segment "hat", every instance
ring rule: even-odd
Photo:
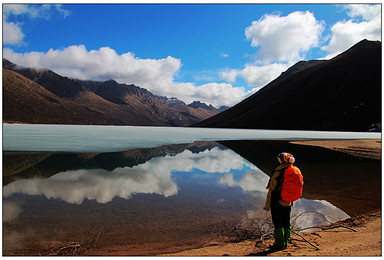
[[[282,153],[280,153],[277,157],[278,162],[281,164],[285,163],[289,163],[293,164],[295,161],[295,159],[292,154],[284,152]]]

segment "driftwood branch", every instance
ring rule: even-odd
[[[312,246],[317,250],[321,250],[316,246],[314,245],[302,236],[299,234],[293,231],[292,232],[292,233],[300,237],[306,242]]]
[[[233,221],[222,220],[212,223],[205,221],[202,223],[205,231],[210,234],[223,238],[227,242],[237,242],[249,239],[255,240],[255,247],[263,250],[265,246],[264,242],[270,239],[273,239],[273,226],[270,214],[266,214],[264,215],[260,215],[251,219],[244,220],[239,222]],[[321,213],[314,211],[305,211],[291,216],[292,234],[296,235],[302,239],[302,240],[292,238],[291,241],[296,240],[302,242],[306,242],[316,250],[320,250],[321,249],[298,233],[301,231],[312,229],[317,229],[326,230],[338,228],[345,228],[354,232],[358,231],[341,223],[333,223],[325,216]],[[295,228],[298,218],[305,214],[317,214],[328,224],[301,228]]]
[[[82,243],[78,242],[70,242],[60,246],[60,247],[53,249],[52,249],[48,252],[43,254],[43,255],[52,256],[73,256],[78,255],[95,246],[100,239],[101,236],[103,232],[99,232],[95,237],[93,237],[91,241]]]
[[[326,218],[323,214],[315,211],[306,211],[301,213],[294,218],[293,223],[297,222],[296,221],[301,215],[309,213],[312,213],[320,215],[324,220],[330,224],[331,225],[320,225],[318,226],[308,227],[300,229],[295,229],[295,231],[301,231],[309,229],[317,229],[326,230],[338,228],[345,228],[356,232],[358,231],[352,228],[341,224],[337,224],[333,223]]]

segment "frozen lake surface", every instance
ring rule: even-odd
[[[189,143],[196,141],[248,140],[305,140],[334,139],[381,139],[381,133],[359,132],[341,132],[307,131],[269,130],[235,129],[192,128],[172,127],[151,127],[129,126],[95,126],[73,125],[43,125],[21,124],[3,124],[3,151],[35,151],[58,152],[117,152],[137,148],[151,148],[163,145]]]

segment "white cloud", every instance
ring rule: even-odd
[[[253,86],[263,86],[267,84],[276,78],[284,71],[289,67],[288,65],[281,63],[271,63],[273,64],[269,64],[261,66],[249,64],[248,63],[242,71],[241,74],[246,81],[248,85]]]
[[[13,23],[8,20],[10,16],[20,16],[25,15],[33,19],[40,19],[49,20],[53,15],[57,16],[57,12],[61,16],[65,18],[71,14],[71,12],[63,8],[62,5],[52,5],[48,4],[40,5],[33,5],[11,4],[3,4],[3,44],[9,45],[13,45],[22,44],[25,35],[22,31],[22,27],[23,23]]]
[[[23,39],[25,35],[22,32],[19,26],[14,23],[4,22],[3,25],[3,44],[19,44],[23,42]]]
[[[251,40],[251,45],[255,47],[260,47],[258,52],[264,64],[275,61],[293,63],[305,58],[305,54],[309,51],[310,48],[318,46],[321,35],[324,29],[323,22],[317,21],[313,14],[309,11],[303,12],[297,11],[283,17],[275,14],[269,14],[265,15],[257,21],[253,21],[251,26],[247,27],[245,30],[246,37]]]
[[[245,29],[245,36],[250,40],[253,47],[258,47],[255,57],[254,63],[248,63],[241,69],[229,69],[223,70],[220,74],[221,78],[229,82],[234,83],[238,77],[241,77],[247,82],[248,86],[262,87],[278,77],[283,72],[295,63],[305,58],[305,56],[310,49],[319,45],[321,35],[324,29],[323,22],[317,20],[310,11],[302,12],[297,11],[283,17],[277,14],[266,14],[257,21],[253,21],[251,25]],[[253,89],[249,94],[256,92],[259,89]]]
[[[71,15],[72,13],[72,12],[66,9],[65,10],[61,4],[57,4],[53,6],[55,7],[57,12],[58,12],[65,18]]]
[[[220,53],[220,57],[227,58],[229,57],[229,54],[222,52]]]
[[[243,100],[247,95],[246,90],[242,87],[234,87],[230,84],[226,83],[208,83],[199,86],[195,86],[195,87],[191,93],[191,97],[185,97],[185,100],[190,100],[186,103],[188,103],[194,100],[199,100],[207,103],[212,104],[217,107],[220,105],[224,105],[231,106]]]
[[[219,73],[221,78],[228,82],[232,83],[236,82],[236,78],[241,74],[241,70],[237,69],[227,69],[225,70],[224,70]]]
[[[71,11],[64,9],[62,5],[50,4],[27,5],[20,4],[3,4],[3,18],[7,19],[11,15],[18,16],[22,15],[26,15],[33,19],[37,18],[42,19],[48,20],[55,16],[59,13],[63,17],[65,18],[71,14]]]
[[[17,53],[6,47],[3,52],[4,57],[17,64],[25,67],[48,68],[63,76],[87,80],[97,80],[101,81],[106,80],[113,79],[121,83],[134,84],[147,89],[157,95],[172,97],[174,96],[188,103],[198,100],[211,104],[217,107],[224,105],[230,106],[235,104],[245,98],[247,94],[244,88],[240,87],[234,87],[230,84],[226,83],[211,83],[200,85],[196,85],[193,83],[177,83],[173,81],[177,75],[182,65],[180,60],[171,56],[161,59],[141,59],[129,52],[119,55],[112,49],[108,47],[103,47],[98,50],[92,50],[88,51],[84,45],[75,45],[59,50],[55,50],[51,49],[45,53],[41,52]]]
[[[362,17],[362,22],[357,19],[352,19],[345,21],[340,21],[332,26],[329,44],[321,49],[328,51],[327,60],[341,53],[363,39],[372,40],[381,40],[381,5],[379,4],[372,5],[364,4],[352,4],[344,6],[348,15],[352,18],[357,18]]]
[[[372,5],[368,4],[350,4],[345,6],[346,11],[347,9],[347,14],[352,18],[360,17],[361,16],[363,20],[370,21],[368,20],[373,20],[381,16],[381,4],[376,4]]]
[[[3,18],[6,19],[7,19],[9,15],[19,15],[27,13],[28,11],[27,5],[15,4],[4,4],[3,7]]]
[[[289,68],[289,65],[284,63],[272,63],[270,64],[260,65],[250,64],[246,64],[243,69],[228,69],[220,72],[221,78],[230,83],[235,83],[237,78],[241,76],[247,83],[248,86],[253,86],[262,87],[278,77],[283,72]]]

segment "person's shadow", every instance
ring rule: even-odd
[[[276,252],[278,251],[276,250],[269,249],[269,250],[259,252],[255,253],[251,253],[245,256],[266,256],[271,253]]]

